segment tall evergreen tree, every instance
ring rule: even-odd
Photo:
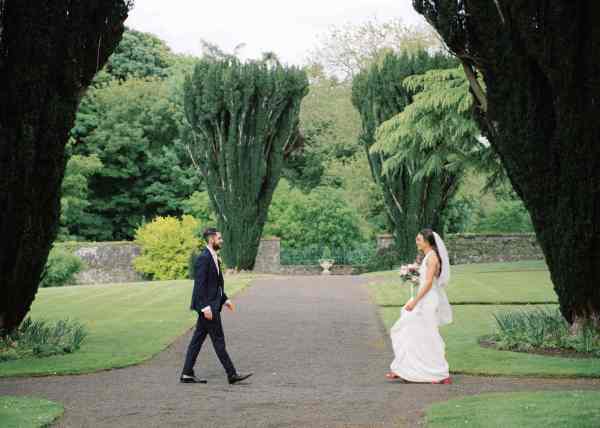
[[[243,269],[251,269],[254,265],[255,258],[271,200],[281,174],[284,158],[294,150],[298,136],[299,115],[301,100],[308,92],[308,80],[305,72],[293,67],[287,68],[275,63],[255,62],[242,63],[234,58],[204,60],[198,63],[193,74],[185,83],[185,109],[187,118],[193,129],[193,138],[190,143],[190,151],[206,182],[211,200],[218,219],[218,225],[225,239],[224,256],[227,265]]]
[[[359,74],[353,79],[352,100],[361,117],[362,125],[360,140],[367,154],[373,177],[383,191],[388,218],[394,234],[396,245],[407,260],[414,258],[415,252],[414,238],[419,229],[426,226],[441,230],[441,214],[448,197],[454,190],[457,184],[454,176],[428,176],[419,181],[414,181],[409,169],[403,168],[384,174],[382,168],[387,156],[383,153],[370,150],[376,140],[376,131],[381,124],[403,111],[405,107],[411,103],[415,91],[401,84],[406,77],[423,73],[430,69],[448,68],[456,65],[456,60],[442,54],[431,55],[423,50],[413,55],[405,53],[401,54],[386,53],[381,60]]]
[[[42,0],[38,1],[0,0],[0,330],[11,331],[19,325],[29,310],[34,299],[51,244],[57,234],[60,206],[60,189],[65,167],[65,146],[78,104],[83,92],[119,42],[131,2],[123,0],[93,0],[82,2],[67,0]]]
[[[414,0],[413,4],[439,32],[451,50],[460,58],[470,80],[472,93],[476,99],[482,127],[500,157],[513,186],[529,211],[538,239],[543,250],[559,300],[562,313],[575,329],[589,321],[600,327],[600,168],[600,123],[598,119],[598,101],[600,97],[600,28],[597,24],[600,14],[600,3],[596,1],[534,0],[492,1]],[[485,93],[475,79],[476,70],[482,73],[485,83]]]

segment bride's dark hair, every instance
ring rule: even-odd
[[[429,243],[435,252],[438,258],[439,262],[439,269],[436,275],[439,277],[442,271],[442,259],[440,255],[439,250],[436,243],[434,233],[432,229],[426,228],[420,231],[419,233],[425,241]]]

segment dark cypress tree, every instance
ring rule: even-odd
[[[492,145],[498,153],[515,190],[529,211],[537,236],[546,258],[563,315],[576,329],[590,321],[600,329],[600,124],[598,120],[600,93],[600,6],[599,1],[534,0],[490,1],[414,0],[414,6],[439,32],[453,52],[460,58],[471,81],[471,90],[479,105],[480,121]],[[475,82],[474,75],[479,70],[485,79],[486,92]]]
[[[6,332],[15,329],[27,314],[34,299],[50,248],[58,230],[60,203],[60,188],[65,166],[64,149],[80,98],[97,71],[102,67],[120,39],[131,2],[123,0],[91,0],[75,2],[71,0],[0,0],[0,329]]]
[[[196,66],[193,75],[185,82],[185,109],[187,118],[193,129],[193,138],[190,144],[190,151],[206,182],[209,194],[226,244],[223,250],[226,264],[241,269],[253,268],[261,236],[273,194],[281,174],[284,160],[295,148],[298,137],[299,114],[301,101],[308,91],[308,80],[305,72],[293,67],[287,68],[276,63],[260,62],[242,63],[234,58],[203,60]]]
[[[415,55],[387,53],[380,62],[374,64],[360,73],[353,79],[352,100],[361,117],[362,127],[359,139],[367,154],[373,177],[383,191],[388,220],[393,231],[396,245],[405,260],[413,260],[416,253],[414,239],[419,230],[426,226],[442,231],[441,217],[443,210],[454,192],[458,183],[456,177],[451,174],[442,174],[426,177],[418,181],[413,180],[413,174],[406,168],[399,168],[392,174],[383,174],[384,154],[369,151],[375,142],[375,134],[378,126],[400,113],[412,100],[413,93],[401,84],[406,77],[423,73],[431,69],[442,69],[456,66],[456,60],[446,55],[440,54],[431,55],[422,50]]]

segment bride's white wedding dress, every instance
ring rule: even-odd
[[[406,380],[414,382],[436,382],[441,381],[449,377],[449,367],[445,357],[445,344],[439,332],[439,325],[450,323],[452,318],[451,309],[445,291],[438,278],[434,277],[433,285],[427,294],[420,300],[412,311],[402,309],[400,317],[391,330],[391,337],[395,358],[391,365],[391,371],[395,374]],[[431,251],[425,256],[419,270],[420,280],[419,290],[425,286],[428,259],[435,251]]]

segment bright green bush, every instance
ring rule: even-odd
[[[135,243],[141,247],[141,255],[134,260],[135,269],[153,279],[160,280],[183,279],[187,278],[188,272],[188,265],[191,254],[199,248],[202,242],[199,236],[200,225],[197,219],[185,214],[181,219],[173,217],[157,217],[150,223],[144,225],[137,230],[135,236]]]
[[[62,286],[73,282],[75,274],[77,274],[84,266],[83,261],[77,256],[60,246],[54,246],[50,252],[46,263],[45,270],[40,283],[40,287],[53,287]]]

